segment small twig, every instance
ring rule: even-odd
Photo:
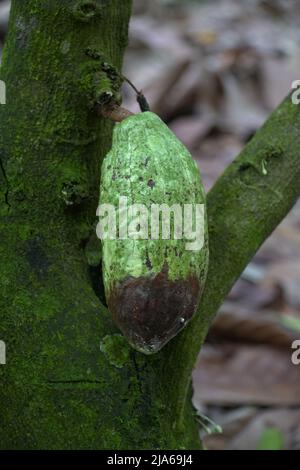
[[[104,106],[99,106],[97,110],[99,115],[107,119],[109,119],[115,122],[121,122],[128,117],[135,114],[125,108],[122,107],[115,103],[112,103]]]
[[[122,79],[128,83],[133,89],[136,93],[138,95],[140,95],[142,92],[138,90],[134,84],[129,80],[131,79],[129,79],[123,75],[121,75]]]
[[[135,86],[128,78],[123,75],[122,76],[122,77],[133,89],[136,93],[137,97],[137,101],[139,105],[142,112],[150,111],[150,107],[148,102],[141,89],[140,92]]]
[[[110,101],[105,104],[98,104],[97,110],[99,115],[103,117],[111,120],[115,122],[121,122],[128,117],[135,114],[125,108],[124,108],[119,105],[114,101]],[[142,112],[150,111],[149,105],[145,97],[142,92],[138,90],[132,82],[126,77],[122,75],[121,77],[132,87],[135,92],[137,96],[137,101],[139,105]]]

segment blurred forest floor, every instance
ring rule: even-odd
[[[131,22],[129,47],[125,57],[124,74],[143,90],[154,112],[164,119],[189,149],[200,167],[207,191],[218,177],[289,91],[293,81],[300,78],[300,4],[298,0],[231,0],[199,1],[135,0],[134,14]],[[263,246],[244,272],[218,313],[194,371],[194,404],[198,412],[200,433],[207,449],[246,449],[269,448],[300,449],[300,366],[291,364],[292,341],[300,338],[300,202],[292,211]],[[0,47],[5,37],[9,1],[0,1]],[[138,111],[134,95],[128,86],[124,86],[124,104],[133,111]]]

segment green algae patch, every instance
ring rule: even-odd
[[[122,335],[118,334],[114,334],[112,335],[108,335],[103,338],[100,344],[100,349],[105,355],[109,362],[113,365],[118,368],[123,368],[129,360],[130,352],[130,348],[128,343]]]

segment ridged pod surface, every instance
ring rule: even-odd
[[[197,165],[185,147],[158,116],[150,112],[145,112],[128,117],[114,128],[112,148],[103,161],[100,190],[100,205],[103,209],[100,218],[102,226],[102,243],[103,277],[107,304],[115,322],[133,347],[142,352],[148,354],[158,351],[187,324],[196,311],[205,282],[208,263],[208,246],[205,195]],[[151,222],[159,219],[151,219],[151,212],[154,206],[158,207],[163,204],[170,208],[180,206],[182,235],[180,239],[180,217],[171,219],[171,230],[169,239],[163,239],[161,225],[158,239],[154,239]],[[109,204],[116,209],[116,239],[103,238],[104,220],[108,223],[108,215],[103,204]],[[191,239],[187,227],[193,218],[195,223],[196,206],[201,216],[197,228],[198,246],[203,245],[200,249],[191,249]],[[143,208],[136,206],[134,213],[129,210],[133,204],[142,204]],[[185,220],[185,205],[189,205],[193,212],[186,211]],[[168,219],[166,211],[166,218],[160,217],[160,223]],[[113,216],[109,222],[115,222]]]

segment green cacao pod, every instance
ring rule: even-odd
[[[103,278],[107,304],[115,322],[133,347],[142,352],[148,354],[158,351],[188,323],[196,311],[205,282],[208,263],[208,243],[205,195],[197,165],[185,147],[158,116],[151,112],[145,112],[128,117],[114,128],[112,148],[103,161],[100,188],[99,223],[96,231],[102,242]]]

